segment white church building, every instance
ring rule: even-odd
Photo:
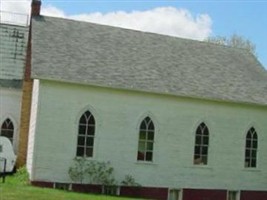
[[[47,187],[54,187],[58,184],[65,184],[74,191],[93,192],[101,192],[101,187],[86,180],[82,184],[72,181],[68,172],[74,158],[85,158],[90,161],[109,162],[114,169],[114,177],[120,182],[129,173],[142,187],[118,186],[117,195],[164,200],[267,200],[267,72],[254,56],[245,50],[191,40],[66,19],[40,16],[40,1],[33,1],[33,16],[30,28],[26,67],[24,73],[21,115],[19,157],[20,164],[26,163],[32,184]]]

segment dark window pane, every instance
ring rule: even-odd
[[[205,123],[202,122],[199,126],[203,129],[206,127]]]
[[[256,131],[253,135],[253,139],[256,140],[257,140],[257,135]]]
[[[9,129],[13,130],[14,128],[13,123],[10,121],[8,128]]]
[[[80,119],[79,123],[81,124],[85,124],[83,125],[87,124],[87,121],[85,116],[83,115]]]
[[[141,131],[142,130],[146,130],[147,127],[146,126],[145,120],[144,122],[143,120],[140,126]]]
[[[84,146],[85,144],[85,137],[81,136],[83,137],[79,136],[78,139],[78,145],[80,146]]]
[[[146,161],[152,161],[152,159],[153,153],[151,152],[146,152]]]
[[[87,140],[86,145],[90,147],[93,147],[94,143],[94,138],[92,137],[87,137]]]
[[[202,155],[208,155],[208,147],[202,147]]]
[[[152,121],[150,121],[148,128],[148,130],[150,130],[154,131],[154,125]]]
[[[197,135],[201,136],[202,134],[201,128],[199,126],[196,131],[196,135]]]
[[[248,139],[252,139],[252,137],[251,132],[248,132],[247,135],[246,139],[247,138]]]
[[[247,139],[246,142],[246,148],[251,148],[252,141],[249,139]]]
[[[153,141],[154,139],[154,131],[152,132],[148,132],[147,135],[148,133],[148,138],[146,139],[151,140]]]
[[[256,158],[257,154],[257,150],[252,150],[252,158]]]
[[[258,143],[257,145],[257,140],[253,140],[253,147],[251,148],[257,149]]]
[[[208,129],[206,127],[203,133],[203,135],[208,136],[209,134]]]
[[[8,120],[10,119],[8,119],[4,121],[1,127],[1,129],[8,129],[9,120],[8,122]]]
[[[251,162],[251,167],[256,167],[256,159],[252,159]]]
[[[250,157],[250,150],[248,149],[246,149],[245,157]]]
[[[76,154],[79,158],[80,157],[84,156],[84,148],[82,147],[77,147],[77,151]]]
[[[200,154],[200,148],[202,147],[198,146],[195,146],[195,154]]]
[[[196,136],[196,141],[194,142],[198,145],[201,145],[202,141],[201,140],[202,137],[199,135]]]
[[[144,160],[144,152],[142,151],[138,151],[137,160]]]
[[[93,125],[95,125],[95,120],[93,116],[91,115],[89,119],[88,124]]]
[[[88,126],[88,130],[87,134],[90,135],[94,135],[95,131],[95,127],[93,126]]]
[[[86,126],[84,125],[79,125],[79,135],[85,135],[86,131]]]
[[[2,130],[1,133],[2,136],[9,137],[10,133],[8,130]]]
[[[145,150],[153,151],[153,143],[151,142],[147,142],[147,149]]]
[[[147,123],[145,124],[149,124],[151,120],[149,117],[146,117],[144,121]]]
[[[207,156],[202,156],[202,164],[205,164],[206,165],[208,161],[208,160]]]
[[[93,148],[89,147],[90,148],[86,148],[86,156],[88,157],[92,157],[93,155]]]
[[[91,115],[90,111],[86,111],[84,114],[85,118],[88,120]]]
[[[200,155],[199,154],[195,154],[194,157],[195,160],[200,159]]]
[[[209,143],[209,137],[208,136],[204,136],[203,139],[203,143],[204,145],[208,145]]]
[[[139,135],[139,139],[142,140],[146,140],[146,131],[140,131]]]

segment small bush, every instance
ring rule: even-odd
[[[81,182],[79,183],[89,182],[92,184],[111,185],[115,185],[116,182],[113,175],[114,170],[113,167],[111,167],[109,162],[103,162],[88,160],[85,158],[75,158],[73,163],[68,172],[71,179],[75,182]]]
[[[135,179],[130,175],[126,175],[123,181],[121,181],[121,184],[125,186],[133,186],[140,187],[141,185],[135,181]]]
[[[115,185],[115,180],[113,176],[114,169],[111,167],[109,162],[105,162],[89,161],[87,165],[87,174],[89,175],[91,182],[91,183],[105,185]]]
[[[73,180],[71,181],[76,181],[80,183],[83,183],[84,180],[86,175],[86,159],[84,158],[75,158],[73,163],[71,167],[70,167],[68,172],[70,177]]]
[[[19,183],[25,184],[29,184],[29,175],[27,171],[26,166],[22,166],[24,167],[20,167],[19,170],[18,168],[15,174],[14,175],[14,179]]]

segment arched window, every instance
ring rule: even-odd
[[[8,137],[11,142],[12,143],[13,143],[14,127],[14,126],[12,122],[8,117],[2,124],[1,129],[1,133],[0,135],[3,136]]]
[[[152,162],[153,160],[153,154],[154,138],[154,134],[155,130],[153,122],[149,117],[147,117],[141,122],[139,130],[139,142],[138,147],[137,160],[142,161],[148,161]]]
[[[252,128],[254,127],[250,128],[246,136],[246,140],[245,155],[245,167],[248,167],[255,168],[257,164],[257,155],[258,141],[257,134],[254,128]]]
[[[205,123],[201,123],[197,128],[195,137],[195,141],[194,158],[194,164],[199,165],[207,165],[208,161],[208,156],[209,138],[209,132],[208,128]]]
[[[80,118],[79,122],[78,131],[77,147],[76,156],[81,157],[93,157],[94,142],[95,132],[95,121],[94,117],[91,113],[90,111],[86,111]]]

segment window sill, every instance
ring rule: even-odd
[[[143,161],[137,161],[134,163],[141,165],[157,165],[157,164],[153,162]]]
[[[210,166],[208,165],[193,165],[188,168],[190,168],[203,169],[210,170],[214,169]]]
[[[261,172],[261,170],[257,168],[243,168],[243,171],[252,172]]]
[[[90,160],[94,160],[92,161],[96,160],[95,157],[85,157],[79,156],[75,156],[74,159],[81,159]]]

